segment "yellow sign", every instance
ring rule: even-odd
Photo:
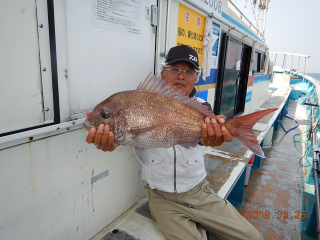
[[[178,22],[177,35],[177,46],[182,44],[187,45],[193,48],[197,52],[199,59],[199,66],[202,67],[202,53],[203,49],[202,42],[204,30],[205,18],[204,16],[192,10],[181,4],[179,4]]]

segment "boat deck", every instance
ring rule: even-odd
[[[299,127],[285,134],[285,132],[280,128],[274,138],[273,147],[265,153],[267,158],[260,162],[260,167],[252,169],[249,184],[245,187],[243,203],[237,205],[239,212],[253,224],[259,231],[265,239],[313,239],[303,234],[301,230],[304,228],[304,222],[309,218],[301,219],[305,210],[303,197],[304,185],[303,186],[304,168],[298,163],[305,150],[304,143],[293,143],[293,135],[299,133],[305,132],[307,128],[307,118],[305,109],[297,102],[290,100],[287,115],[299,121]],[[282,122],[285,129],[288,130],[297,125],[292,119],[284,118]],[[304,141],[306,136],[304,134],[300,140]],[[308,214],[308,210],[304,213]]]

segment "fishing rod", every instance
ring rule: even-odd
[[[316,104],[309,103],[305,103],[302,105],[307,105],[311,106],[320,107],[320,105]]]

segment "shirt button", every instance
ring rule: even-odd
[[[194,161],[197,163],[197,160]]]
[[[154,162],[154,160],[151,161]]]

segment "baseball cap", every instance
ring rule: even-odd
[[[167,56],[166,63],[170,65],[177,62],[182,61],[188,62],[192,64],[196,69],[199,69],[199,62],[198,55],[196,51],[190,47],[186,45],[177,45],[179,46],[172,47],[169,51]]]

